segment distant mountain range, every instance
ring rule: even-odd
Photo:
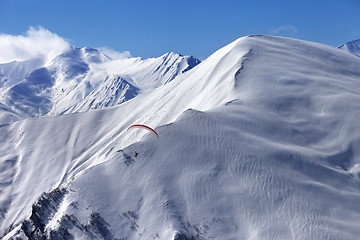
[[[173,53],[168,53],[156,58],[143,59],[139,58],[129,58],[117,60],[112,59],[96,49],[73,47],[68,51],[51,59],[32,59],[24,61],[0,64],[0,102],[3,106],[0,110],[0,123],[9,123],[19,119],[46,116],[51,116],[77,112],[83,112],[88,110],[114,106],[131,99],[142,92],[149,91],[171,81],[177,76],[182,74],[199,64],[200,60],[190,56],[183,56]]]

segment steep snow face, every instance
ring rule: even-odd
[[[97,88],[93,90],[80,102],[75,104],[61,112],[61,114],[65,113],[82,112],[87,111],[91,109],[98,109],[112,106],[120,104],[133,98],[140,93],[140,89],[136,87],[132,84],[132,80],[129,84],[128,80],[116,75],[107,78],[102,82],[101,82]],[[66,99],[61,102],[66,102]]]
[[[20,95],[15,96],[15,99],[10,99],[12,98],[7,96],[11,95],[16,94],[16,90],[15,86],[19,85],[18,89],[21,95],[21,85],[23,86],[25,85],[20,83],[28,76],[29,72],[30,73],[41,67],[45,62],[41,59],[34,59],[20,62],[13,62],[6,64],[0,64],[0,102],[1,106],[0,117],[0,124],[8,124],[23,118],[23,116],[17,111],[16,106],[11,106],[12,102],[16,102],[16,98]]]
[[[359,40],[355,40],[342,45],[338,47],[339,49],[349,52],[358,56],[360,56],[360,38]]]
[[[10,63],[2,64],[0,64],[0,86],[2,91],[7,88],[11,87],[17,84],[22,80],[30,73],[37,69],[37,68],[41,68],[44,63],[44,60],[35,58],[37,59],[33,59],[25,61],[18,61],[20,62],[15,61]],[[3,95],[2,93],[1,96]]]
[[[117,105],[132,98],[143,91],[152,89],[169,82],[177,76],[187,71],[199,63],[197,59],[172,53],[157,58],[142,60],[138,58],[132,58],[117,60],[113,60],[95,49],[74,47],[54,58],[45,60],[35,59],[22,62],[14,62],[0,65],[0,80],[1,102],[5,105],[10,106],[21,118],[38,117],[46,115],[52,116],[67,113],[79,112]]]
[[[52,107],[51,96],[51,89],[54,85],[55,82],[47,68],[38,68],[32,72],[23,80],[19,83],[12,87],[7,90],[6,95],[5,104],[14,108],[18,112],[22,113],[26,117],[38,117],[46,114],[50,111]]]
[[[116,107],[57,117],[19,121],[11,125],[1,127],[1,179],[3,183],[0,201],[2,211],[1,232],[7,240],[10,236],[89,239],[232,239],[356,239],[360,232],[357,224],[360,220],[360,161],[360,134],[358,120],[360,116],[360,80],[359,58],[327,46],[287,38],[252,36],[239,39],[219,50],[197,66],[167,84],[138,96]],[[143,123],[155,128],[159,135],[159,139],[141,130],[126,130],[132,123]]]
[[[116,74],[114,73],[119,72],[124,76],[131,76],[134,80],[135,84],[145,90],[149,89],[150,90],[165,84],[169,82],[179,75],[191,69],[201,62],[199,60],[191,56],[184,56],[171,52],[157,58],[151,58],[143,60],[139,58],[134,58],[122,59],[115,61],[105,67],[109,73]]]

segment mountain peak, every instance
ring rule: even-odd
[[[338,47],[340,49],[346,51],[355,55],[360,56],[360,39],[356,40],[355,40],[344,44]]]
[[[174,52],[168,52],[163,55],[161,56],[168,57],[182,57],[182,55]]]

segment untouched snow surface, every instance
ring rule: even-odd
[[[165,85],[137,96],[115,107],[61,116],[25,120],[1,127],[1,173],[0,217],[1,235],[6,239],[18,237],[29,238],[46,237],[53,239],[162,239],[166,240],[213,239],[357,239],[360,234],[360,131],[359,127],[360,109],[360,58],[324,45],[279,37],[251,36],[239,39],[219,50],[197,66]],[[133,123],[148,124],[159,133],[159,139],[140,129],[126,130]],[[138,157],[133,157],[136,150]]]

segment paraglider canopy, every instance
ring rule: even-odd
[[[145,125],[139,124],[133,124],[135,125],[131,125],[127,130],[131,129],[132,128],[141,128],[149,131],[156,135],[157,138],[159,138],[159,137],[156,131],[153,129]]]

